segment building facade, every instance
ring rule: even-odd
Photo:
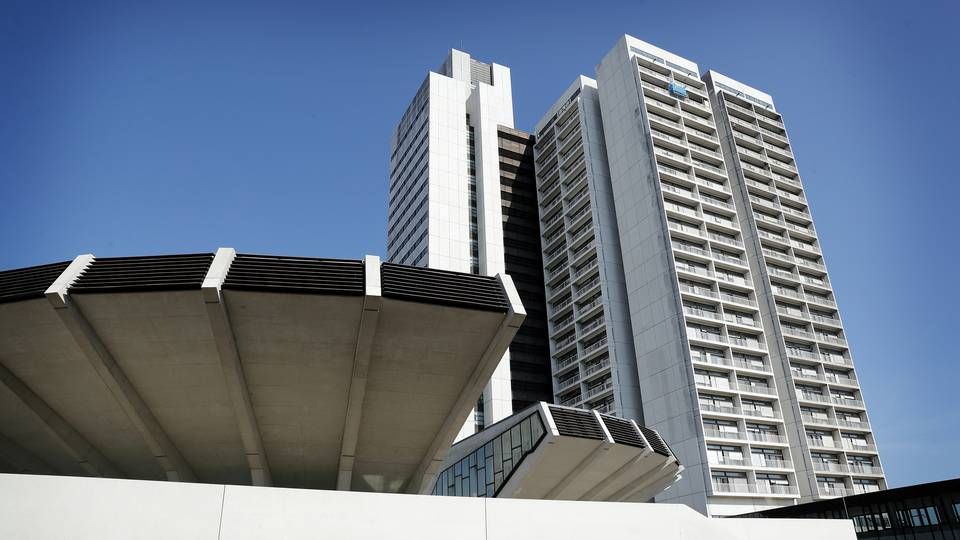
[[[769,95],[711,70],[705,76],[717,116],[726,159],[736,186],[735,194],[751,266],[760,292],[760,312],[768,332],[769,353],[775,369],[778,387],[785,389],[784,418],[794,451],[800,490],[805,500],[877,491],[886,488],[877,448],[810,210],[784,122]]]
[[[526,154],[516,154],[519,135],[504,131],[514,128],[510,72],[505,66],[477,61],[464,52],[452,50],[438,71],[429,73],[399,122],[391,142],[390,182],[387,245],[389,262],[488,275],[520,270],[524,263],[516,257],[518,231],[523,230],[535,241],[538,232],[530,230],[537,223],[513,217],[505,221],[504,208],[523,208],[522,192],[514,202],[514,186],[521,192],[529,188],[529,165],[521,166]],[[544,333],[532,330],[543,325],[534,318],[515,346],[520,358],[514,365],[508,351],[478,403],[474,421],[464,425],[463,436],[513,413],[513,370],[517,371],[518,400],[524,404],[548,398],[549,370],[544,366],[538,373],[529,357],[546,348]],[[536,285],[526,272],[524,303],[536,313],[543,294],[531,291]],[[508,257],[506,239],[514,246]],[[510,162],[501,170],[503,161]]]
[[[579,77],[567,89],[536,126],[537,142],[535,149],[545,283],[547,287],[550,348],[555,403],[586,407],[643,421],[623,274],[623,260],[621,256],[596,84],[591,78]]]
[[[781,395],[766,346],[768,329],[764,327],[734,196],[735,189],[725,165],[710,98],[695,63],[625,35],[598,66],[598,87],[622,250],[645,422],[663,432],[687,469],[683,479],[662,500],[686,503],[709,514],[731,514],[751,508],[781,506],[800,498],[783,416]]]

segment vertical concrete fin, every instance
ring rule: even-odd
[[[194,481],[196,477],[190,467],[106,346],[80,309],[69,299],[68,288],[94,260],[93,255],[80,255],[73,262],[45,293],[52,306],[82,352],[141,435],[167,476],[168,481]]]
[[[337,490],[350,490],[352,486],[352,478],[359,432],[363,411],[363,405],[371,357],[372,345],[376,334],[380,312],[383,304],[381,282],[381,260],[378,256],[367,255],[364,259],[365,293],[360,323],[357,334],[352,374],[346,408],[338,466]]]
[[[68,290],[76,280],[92,263],[95,258],[92,254],[84,254],[76,257],[61,274],[47,289],[44,294],[55,308],[61,308],[66,306]]]
[[[201,288],[209,323],[216,345],[226,388],[230,399],[251,476],[252,486],[272,486],[272,477],[262,439],[262,435],[257,422],[233,329],[221,290],[232,263],[236,256],[236,251],[232,248],[219,248],[216,253],[205,277]]]

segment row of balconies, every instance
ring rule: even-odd
[[[857,422],[839,419],[840,418],[825,418],[808,414],[801,413],[801,418],[804,424],[808,425],[824,426],[838,429],[842,428],[851,429],[857,429],[867,431],[872,430],[868,421],[862,420]]]
[[[851,386],[858,386],[858,380],[853,377],[842,376],[830,373],[817,373],[815,374],[796,369],[792,369],[791,371],[793,378],[814,381]]]
[[[696,385],[699,387],[732,392],[745,392],[770,396],[776,396],[777,392],[774,386],[768,386],[738,382],[732,383],[727,379],[710,377],[708,378],[700,378],[696,380]]]
[[[796,486],[761,483],[731,482],[732,483],[712,481],[713,495],[752,495],[775,496],[782,496],[799,497],[799,491]]]
[[[844,497],[877,491],[880,488],[872,489],[859,486],[852,488],[840,487],[834,486],[818,485],[818,492],[821,497]]]
[[[839,442],[833,439],[815,439],[807,437],[807,442],[808,446],[820,449],[850,451],[877,454],[877,448],[875,444],[868,444],[856,443],[846,440]]]
[[[693,294],[712,299],[718,299],[722,301],[740,306],[748,306],[754,308],[758,307],[756,300],[746,297],[742,297],[721,291],[715,291],[710,288],[699,286],[693,286],[680,282],[679,286],[681,293]]]
[[[701,413],[709,413],[726,415],[743,416],[768,419],[774,419],[778,420],[782,418],[780,412],[776,410],[769,410],[758,408],[752,408],[750,407],[744,408],[734,405],[714,405],[701,403],[699,406]]]
[[[743,456],[739,458],[723,456],[710,456],[708,462],[711,467],[743,467],[754,468],[777,469],[793,469],[793,463],[782,459],[768,458],[762,458],[755,456]]]
[[[771,369],[766,363],[759,365],[752,363],[748,363],[738,359],[733,358],[721,357],[713,355],[705,355],[707,356],[693,357],[693,362],[713,366],[722,366],[764,373],[772,373]]]
[[[838,463],[815,461],[813,463],[813,470],[819,472],[838,473],[860,475],[884,475],[882,467],[877,465],[870,465],[855,463]]]
[[[704,436],[709,438],[722,439],[729,441],[754,442],[783,445],[789,444],[787,437],[779,434],[746,431],[726,431],[715,429],[704,425]]]

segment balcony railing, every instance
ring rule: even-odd
[[[786,444],[788,441],[786,436],[770,433],[752,432],[748,431],[747,433],[748,439],[752,441],[773,443]]]
[[[724,483],[713,481],[713,493],[750,494],[773,495],[785,495],[798,496],[800,491],[794,486],[788,486],[760,483]]]
[[[704,426],[704,437],[718,438],[732,440],[746,440],[746,435],[744,432],[736,431],[725,431]]]

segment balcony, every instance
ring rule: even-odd
[[[698,376],[695,382],[697,386],[705,388],[727,391],[732,391],[733,389],[730,384],[729,380],[719,378]]]
[[[876,445],[872,444],[861,444],[852,442],[848,440],[844,440],[842,446],[844,450],[851,451],[869,453],[876,453],[877,449]]]
[[[823,426],[836,427],[836,422],[830,418],[826,418],[803,413],[801,413],[801,417],[804,424]]]
[[[884,472],[881,466],[856,463],[849,463],[849,469],[851,474],[874,475],[883,475]]]
[[[583,398],[588,399],[597,396],[613,389],[613,382],[610,380],[608,380],[602,384],[587,388]]]
[[[574,279],[578,278],[590,272],[595,269],[599,266],[597,261],[594,261],[584,266],[577,269],[573,272]]]
[[[723,301],[728,303],[732,303],[754,307],[759,307],[756,301],[752,299],[726,293],[722,292],[719,294],[719,298]]]
[[[853,490],[843,487],[839,487],[820,485],[818,488],[818,492],[820,496],[825,497],[844,497],[849,496],[854,494]]]
[[[752,466],[752,461],[742,456],[738,458],[737,457],[721,456],[710,456],[708,461],[711,466],[746,467]]]
[[[690,181],[690,173],[685,171],[684,171],[658,163],[657,165],[657,169],[661,175],[664,175],[669,178],[670,177],[677,178],[683,180]]]
[[[719,297],[718,293],[707,288],[703,287],[697,287],[688,285],[681,283],[679,286],[681,292],[686,293],[712,298],[717,298]]]
[[[733,203],[728,201],[723,200],[706,194],[702,192],[700,198],[703,203],[713,205],[731,211],[735,211],[735,207]]]
[[[762,432],[747,431],[748,440],[765,443],[784,444],[788,444],[788,440],[787,437],[779,434]]]
[[[792,463],[785,460],[772,458],[762,458],[757,455],[753,455],[751,461],[754,467],[770,469],[792,469],[793,467]]]
[[[766,344],[758,339],[756,338],[747,337],[736,335],[729,335],[728,338],[729,343],[734,346],[759,350],[766,350]]]
[[[683,309],[684,314],[688,316],[714,320],[721,320],[721,315],[715,311],[709,311],[693,307],[688,306],[684,306]]]
[[[836,308],[837,306],[835,301],[821,296],[808,293],[804,294],[804,299],[809,302],[818,304],[824,306]]]
[[[584,347],[583,352],[584,356],[588,355],[595,352],[606,348],[608,343],[606,338],[603,338],[591,344]]]
[[[588,335],[592,331],[603,326],[604,326],[605,322],[602,316],[584,325],[582,325],[580,329],[580,335],[583,336]]]
[[[806,359],[815,360],[819,359],[818,355],[812,351],[795,348],[787,347],[786,351],[788,356],[792,356],[798,358]]]
[[[760,385],[753,385],[746,383],[738,382],[736,386],[738,390],[744,392],[748,392],[766,395],[776,395],[776,390],[772,387]]]
[[[738,431],[725,431],[704,426],[704,435],[705,437],[729,440],[746,440],[746,433]]]
[[[847,420],[839,418],[835,421],[838,427],[847,429],[870,430],[871,428],[870,424],[867,420],[853,421]]]
[[[815,461],[813,464],[813,470],[817,472],[836,473],[848,473],[848,468],[846,464],[839,463]]]
[[[563,380],[557,382],[556,389],[556,393],[562,393],[567,391],[577,385],[579,385],[580,380],[579,376],[576,375]]]
[[[842,448],[839,443],[832,439],[816,439],[807,437],[807,442],[808,446],[819,448],[837,450],[841,450]]]
[[[782,496],[799,497],[799,490],[793,486],[786,486],[761,483],[756,484],[750,483],[724,483],[713,481],[713,490],[714,494],[738,494],[749,495]]]
[[[569,355],[560,359],[558,359],[556,363],[558,371],[566,368],[577,363],[578,359],[574,353],[573,355]]]
[[[710,257],[710,252],[703,248],[695,245],[682,242],[673,241],[672,244],[673,249],[687,253],[689,253],[703,257],[708,258]]]
[[[842,326],[842,322],[839,318],[822,316],[812,312],[809,316],[811,320],[821,324],[824,324],[838,327]]]
[[[584,372],[584,376],[588,377],[596,373],[607,370],[611,367],[610,361],[600,361],[585,367]]]
[[[731,405],[716,405],[701,403],[699,405],[700,413],[712,413],[730,415],[738,415],[742,414],[741,408]]]
[[[726,343],[726,340],[718,333],[707,332],[696,328],[687,327],[687,334],[689,339],[693,339],[715,343]]]
[[[741,258],[736,256],[730,255],[720,251],[712,251],[711,253],[713,258],[720,261],[741,266],[747,266],[747,263]]]
[[[864,408],[864,402],[859,399],[852,399],[840,397],[832,397],[830,400],[831,403],[845,407],[858,408]]]
[[[821,403],[827,404],[831,402],[830,398],[821,394],[812,393],[808,392],[797,391],[797,399],[803,401]]]
[[[782,417],[779,412],[775,410],[768,410],[764,408],[744,407],[741,410],[741,414],[746,416],[750,416],[762,418],[773,418],[778,419]]]
[[[739,248],[743,248],[744,246],[743,242],[735,238],[731,238],[726,236],[710,232],[707,237],[711,240],[738,247]]]

